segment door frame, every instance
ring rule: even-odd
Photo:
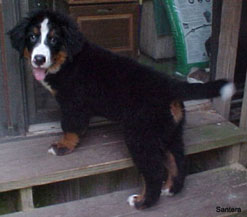
[[[8,136],[25,135],[27,124],[25,105],[26,103],[23,72],[24,71],[23,64],[22,60],[19,58],[19,54],[12,48],[7,32],[17,24],[21,17],[26,11],[28,7],[28,0],[2,0],[2,27],[3,31],[1,37],[1,48],[2,64],[0,76],[3,82],[0,84],[1,92],[5,99],[0,101],[0,107],[4,108],[1,115],[6,118],[0,119],[1,130],[3,135]]]

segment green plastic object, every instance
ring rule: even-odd
[[[209,63],[209,58],[206,51],[205,43],[211,35],[212,17],[212,0],[161,0],[163,4],[166,8],[169,20],[171,25],[171,29],[174,39],[176,50],[177,64],[176,71],[181,74],[187,75],[192,67],[204,68],[208,67]]]

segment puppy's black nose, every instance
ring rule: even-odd
[[[34,57],[34,61],[37,66],[40,66],[45,63],[46,59],[45,56],[41,55],[35,55]]]

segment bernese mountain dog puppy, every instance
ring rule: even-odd
[[[102,116],[122,124],[127,147],[138,170],[143,177],[145,186],[142,194],[129,196],[128,200],[129,204],[139,209],[147,208],[155,204],[158,200],[162,190],[165,195],[172,195],[179,192],[183,187],[185,176],[185,166],[183,136],[183,127],[185,116],[183,101],[222,96],[223,100],[231,98],[235,90],[234,85],[226,80],[219,80],[201,84],[192,84],[172,79],[165,75],[146,66],[141,65],[132,59],[115,54],[96,45],[85,39],[75,22],[65,15],[47,10],[40,10],[31,13],[25,18],[8,33],[14,48],[29,61],[34,78],[52,93],[60,106],[62,115],[61,120],[61,125],[63,132],[63,137],[49,148],[49,152],[55,155],[63,155],[72,152],[78,143],[80,134],[86,130],[91,116]]]

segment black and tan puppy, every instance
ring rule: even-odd
[[[9,34],[13,47],[29,60],[35,79],[42,83],[46,88],[54,94],[62,112],[61,126],[64,133],[63,138],[49,148],[49,152],[58,155],[67,154],[74,150],[79,141],[79,134],[87,128],[91,116],[103,116],[111,120],[118,121],[123,125],[126,143],[135,164],[144,179],[145,186],[143,195],[133,195],[128,198],[129,204],[139,208],[144,208],[152,206],[159,199],[162,187],[168,196],[178,192],[182,189],[185,177],[184,166],[183,123],[185,118],[183,100],[210,98],[220,96],[224,99],[228,99],[234,94],[234,85],[224,80],[219,80],[202,84],[190,84],[172,79],[160,73],[140,64],[133,60],[113,53],[87,41],[79,31],[77,25],[68,17],[59,13],[42,10],[31,13],[18,24]],[[168,175],[164,181],[166,171]]]

